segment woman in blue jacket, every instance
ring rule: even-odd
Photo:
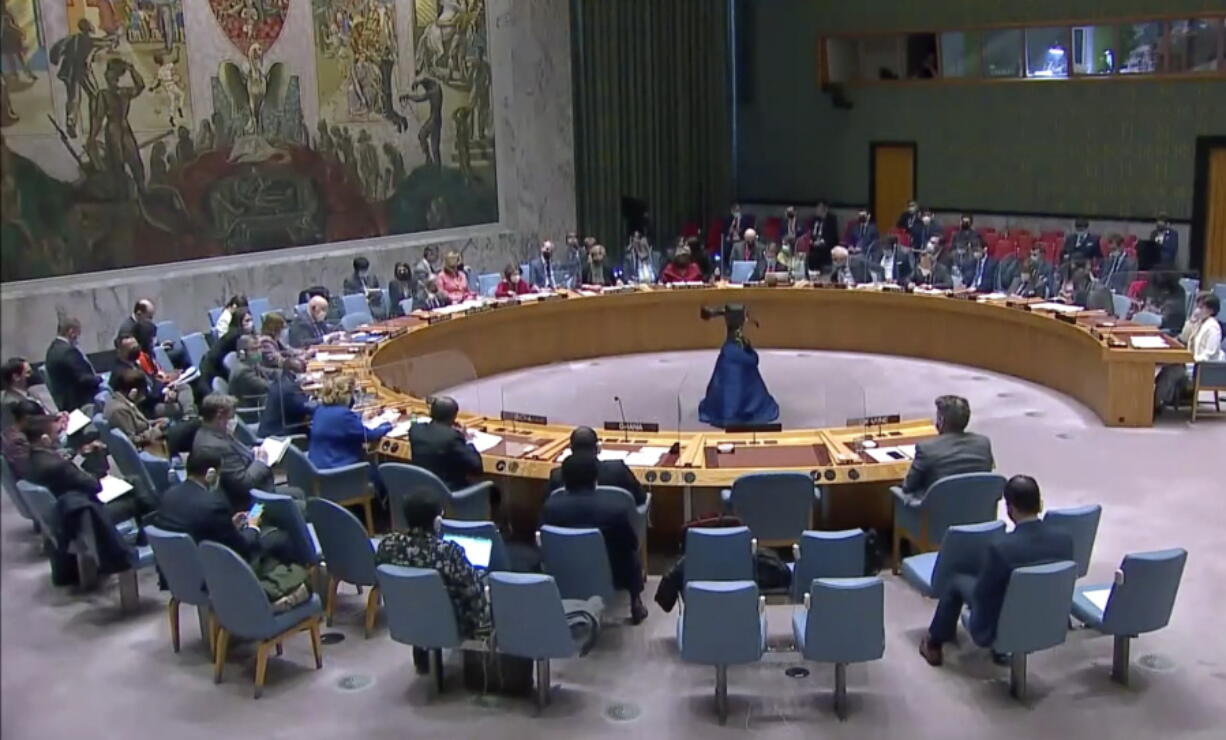
[[[353,378],[345,375],[326,378],[319,397],[320,404],[312,415],[309,442],[308,458],[320,470],[346,466],[365,460],[366,443],[382,438],[393,429],[393,425],[386,422],[372,429],[366,427],[360,414],[352,410],[354,386]],[[380,497],[386,498],[386,492],[373,461],[370,467],[371,480]]]

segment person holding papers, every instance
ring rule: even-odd
[[[319,395],[320,404],[313,414],[310,428],[308,457],[318,469],[329,469],[342,467],[363,461],[365,457],[365,444],[380,439],[393,429],[393,424],[385,421],[373,427],[367,427],[361,414],[352,410],[354,389],[354,382],[352,376],[328,376]],[[378,474],[377,466],[372,462],[370,466],[370,478],[381,498],[386,498],[386,490]]]
[[[414,424],[409,431],[409,440],[413,464],[426,469],[438,476],[452,491],[458,490],[470,485],[469,478],[483,472],[481,455],[469,440],[456,421],[459,410],[458,404],[453,398],[441,396],[433,399],[430,408],[431,422],[422,424]]]
[[[598,457],[597,485],[618,487],[628,491],[634,498],[636,507],[646,502],[646,495],[641,485],[625,462],[619,459],[600,460],[599,437],[591,427],[579,426],[570,434],[570,450],[572,455],[587,454]],[[547,495],[563,487],[562,470],[560,466],[553,469],[550,474]]]
[[[249,508],[251,489],[277,492],[299,499],[305,498],[304,492],[292,487],[275,485],[272,467],[279,461],[279,455],[272,459],[268,450],[278,445],[275,439],[269,438],[265,444],[273,441],[273,445],[251,448],[236,439],[233,433],[239,422],[236,413],[237,401],[232,395],[212,394],[204,399],[200,406],[200,427],[193,440],[191,454],[214,454],[220,458],[219,480],[223,491],[230,502],[231,510],[236,512]]]
[[[70,493],[75,493],[93,497],[103,503],[113,522],[118,523],[149,512],[155,508],[151,502],[141,500],[136,491],[128,486],[128,492],[105,502],[99,494],[103,494],[104,486],[100,479],[87,472],[62,456],[57,449],[59,422],[56,417],[41,416],[26,420],[26,437],[30,446],[30,453],[25,476],[26,480],[45,487],[58,499]]]

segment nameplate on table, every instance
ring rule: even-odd
[[[877,415],[858,418],[847,418],[845,426],[849,427],[866,426],[879,426],[887,424],[895,424],[901,421],[901,414],[889,414],[885,415]]]
[[[500,420],[543,425],[549,423],[546,416],[505,410],[500,413]]]
[[[613,431],[636,432],[645,432],[654,433],[659,432],[659,424],[652,422],[628,421],[605,421],[603,425],[604,430]]]
[[[782,432],[782,424],[777,421],[772,423],[759,423],[731,424],[724,427],[724,431],[731,434],[748,433],[757,433]]]

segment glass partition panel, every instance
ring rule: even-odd
[[[1026,29],[1026,77],[1042,79],[1054,79],[1067,78],[1069,74],[1069,29],[1065,27],[1042,27]]]
[[[1124,24],[1119,27],[1120,60],[1118,70],[1120,74],[1151,74],[1157,71],[1158,47],[1161,35],[1161,23],[1155,22]]]
[[[983,35],[982,51],[984,76],[993,78],[1020,77],[1022,73],[1022,48],[1023,33],[1021,29],[986,30]]]
[[[904,36],[878,36],[876,37],[866,37],[860,40],[861,72],[864,79],[896,80],[904,78],[903,49]]]
[[[822,425],[826,427],[841,427],[856,424],[855,420],[865,418],[865,396],[863,387],[858,381],[846,377],[837,376],[826,378],[823,383],[825,400],[825,407]]]
[[[491,413],[497,415],[496,400],[486,383],[478,382],[474,368],[468,357],[460,351],[448,350],[391,362],[378,364],[372,367],[372,371],[389,389],[423,399],[443,393],[453,396],[460,405],[461,412],[487,415]]]
[[[978,77],[980,66],[979,51],[980,35],[976,32],[944,32],[940,36],[940,68],[941,78],[957,78]]]
[[[1072,74],[1098,76],[1114,74],[1118,66],[1119,54],[1119,28],[1115,26],[1081,26],[1072,28]]]
[[[1169,25],[1165,50],[1165,66],[1163,71],[1170,73],[1188,73],[1211,72],[1219,69],[1221,33],[1222,19],[1193,19],[1193,20],[1172,21]]]
[[[858,39],[842,38],[828,38],[826,42],[826,58],[828,81],[834,83],[841,83],[861,79],[859,48],[859,43]]]

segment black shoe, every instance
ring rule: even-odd
[[[648,616],[648,612],[645,606],[641,603],[632,604],[631,609],[631,614],[630,623],[633,625],[641,624]]]
[[[992,662],[1000,666],[1008,666],[1011,662],[1011,654],[1005,653],[1000,653],[993,650],[991,653]]]
[[[941,666],[943,662],[943,655],[942,646],[931,641],[928,637],[924,637],[921,641],[919,647],[919,652],[924,658],[930,666],[937,667]]]

